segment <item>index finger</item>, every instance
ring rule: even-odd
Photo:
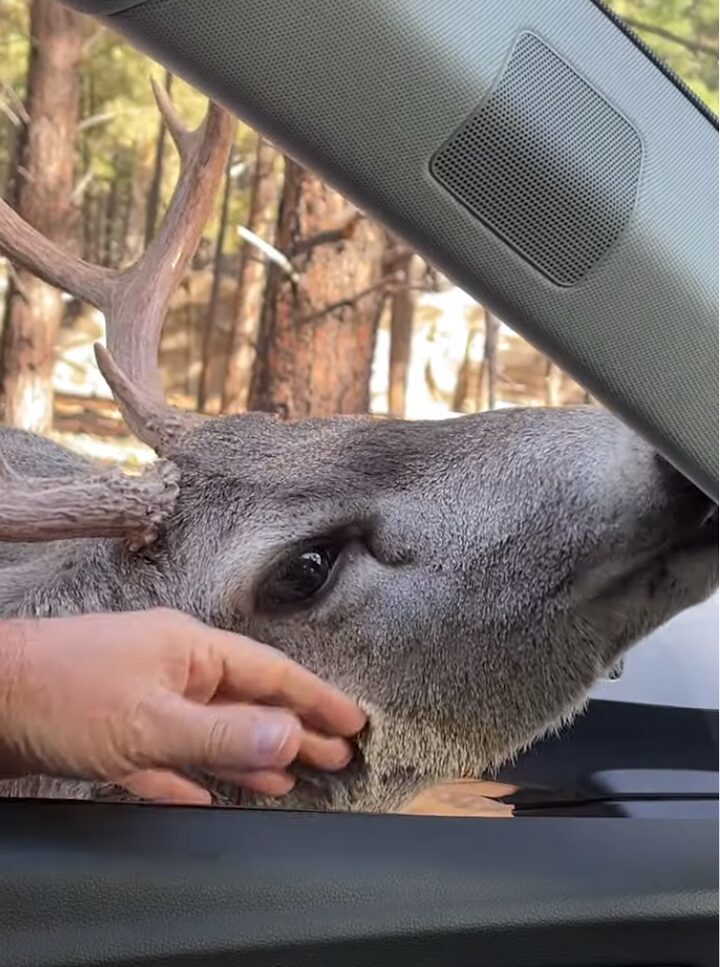
[[[274,648],[246,637],[211,628],[217,638],[213,642],[222,658],[223,668],[220,690],[228,697],[284,707],[294,712],[305,722],[329,734],[350,737],[358,733],[366,723],[367,717],[354,701],[338,689]]]

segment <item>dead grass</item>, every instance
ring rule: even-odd
[[[498,797],[510,795],[516,787],[478,780],[459,779],[442,783],[423,792],[400,812],[406,815],[416,815],[457,817],[512,818],[513,807],[497,801]]]

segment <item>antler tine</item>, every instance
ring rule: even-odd
[[[0,250],[13,262],[50,284],[66,291],[104,311],[109,299],[111,284],[115,273],[111,270],[90,264],[65,252],[22,219],[4,200],[0,199]]]
[[[17,542],[43,542],[65,539],[94,537],[125,538],[133,551],[145,546],[156,538],[161,525],[173,510],[178,491],[179,470],[167,460],[158,460],[140,476],[132,477],[117,469],[79,476],[58,478],[25,477],[11,468],[0,454],[0,478],[3,484],[0,494],[0,541]]]
[[[158,84],[153,84],[156,101],[180,155],[180,174],[174,193],[154,240],[134,265],[120,272],[92,265],[66,253],[35,230],[0,199],[0,248],[12,260],[51,284],[63,289],[96,306],[105,314],[108,351],[98,347],[97,360],[129,427],[160,454],[169,453],[179,435],[203,418],[171,409],[166,405],[158,370],[158,351],[161,331],[170,298],[181,281],[211,211],[233,138],[236,123],[229,113],[211,101],[202,124],[193,132],[183,126],[167,93]]]
[[[109,305],[106,313],[108,354],[98,351],[98,362],[127,422],[136,434],[160,453],[168,453],[177,435],[202,418],[172,410],[165,404],[158,369],[157,356],[162,327],[170,298],[182,279],[210,213],[224,170],[234,133],[235,121],[225,110],[211,102],[201,125],[194,131],[187,130],[181,123],[167,94],[159,85],[154,85],[156,100],[180,154],[180,175],[172,198],[155,238],[137,262],[112,279]]]
[[[154,395],[142,391],[126,377],[123,371],[119,368],[110,354],[103,346],[96,344],[94,348],[96,361],[105,380],[112,389],[114,398],[132,431],[159,454],[170,454],[176,441],[190,428],[207,418],[175,408],[155,399]]]
[[[199,132],[199,127],[195,132],[191,132],[183,123],[176,110],[168,92],[155,78],[151,78],[151,85],[156,104],[180,157],[185,158],[191,150],[193,138],[193,134]]]

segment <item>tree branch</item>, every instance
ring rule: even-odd
[[[73,189],[71,200],[74,205],[79,203],[93,179],[93,171],[87,170],[78,181]]]
[[[623,17],[624,24],[637,31],[641,31],[652,34],[673,43],[684,47],[694,53],[718,57],[718,47],[712,44],[683,37],[665,28],[630,17]]]
[[[18,128],[22,127],[23,123],[21,119],[10,107],[6,102],[0,100],[0,110],[7,118],[14,127]]]
[[[8,107],[12,104],[11,110],[17,115],[20,122],[26,125],[30,123],[30,117],[24,103],[23,99],[18,95],[13,86],[6,82],[2,82],[2,90],[9,103]]]
[[[356,305],[359,301],[381,289],[387,289],[399,281],[397,274],[384,277],[378,282],[355,294],[351,297],[332,303],[317,311],[303,318],[299,322],[300,325],[304,325],[314,322],[323,317],[341,308],[352,307]]]
[[[254,246],[265,255],[266,258],[281,268],[297,286],[300,282],[300,277],[290,260],[285,254],[244,226],[237,226],[236,229],[238,235],[246,242]]]
[[[294,256],[306,253],[321,245],[330,244],[345,240],[351,237],[358,221],[364,218],[363,214],[353,207],[341,214],[333,226],[312,236],[300,239],[293,245],[290,255]]]
[[[104,26],[100,26],[95,32],[88,37],[83,45],[82,52],[82,57],[87,57],[90,53],[97,42],[106,32],[107,28]]]
[[[91,115],[79,122],[78,127],[78,132],[82,132],[94,127],[114,120],[118,113],[137,113],[133,111],[124,111],[120,112],[108,111]]]

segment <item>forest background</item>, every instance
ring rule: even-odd
[[[378,224],[353,208],[321,180],[283,156],[245,124],[240,124],[213,214],[191,266],[171,305],[162,338],[160,365],[170,399],[179,406],[211,413],[265,409],[290,418],[364,412],[410,418],[431,418],[514,405],[565,405],[587,399],[580,386]],[[2,0],[0,7],[0,193],[39,230],[82,258],[116,269],[132,262],[148,245],[174,187],[179,161],[154,103],[149,80],[154,77],[169,90],[183,119],[197,123],[205,110],[203,97],[129,46],[122,38],[51,0]],[[7,424],[46,433],[86,455],[131,466],[149,461],[151,453],[129,435],[94,364],[92,345],[105,334],[102,315],[0,259],[0,415]],[[718,11],[713,0],[614,0],[612,6],[715,112],[718,104]],[[291,312],[291,277],[301,279],[308,309],[301,318]]]

